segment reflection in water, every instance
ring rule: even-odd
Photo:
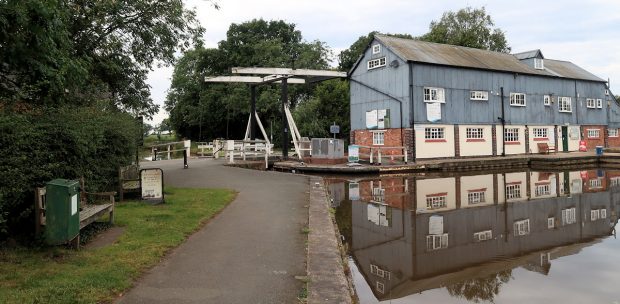
[[[478,303],[482,301],[486,301],[493,302],[495,296],[499,294],[501,285],[508,282],[511,278],[511,270],[506,270],[481,278],[468,279],[448,286],[446,288],[451,296],[456,297],[461,297],[473,302]]]
[[[518,289],[519,283],[514,283],[515,269],[521,269],[548,277],[555,259],[579,253],[584,248],[599,242],[599,238],[613,234],[620,205],[620,172],[597,170],[568,172],[506,172],[472,175],[440,176],[407,176],[344,180],[327,179],[339,228],[349,252],[377,301],[416,297],[421,293],[442,288],[451,298],[477,302],[492,302],[502,298],[515,300],[513,293],[501,293],[506,288]],[[599,294],[597,299],[608,299],[605,294]]]

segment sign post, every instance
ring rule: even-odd
[[[163,187],[164,183],[163,178],[163,170],[159,168],[151,168],[149,169],[144,169],[140,170],[141,197],[142,200],[154,204],[164,203],[164,194]]]
[[[336,134],[338,134],[340,133],[340,129],[339,125],[336,125],[334,121],[333,125],[330,126],[330,133],[334,134],[333,135],[334,140],[336,138]]]

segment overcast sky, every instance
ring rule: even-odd
[[[187,5],[196,8],[199,19],[206,30],[204,38],[207,47],[216,47],[218,42],[225,39],[227,30],[231,23],[241,23],[252,19],[281,20],[296,24],[306,41],[321,40],[331,47],[335,54],[348,47],[361,36],[375,30],[385,33],[407,33],[416,36],[426,33],[430,22],[439,19],[444,11],[454,11],[467,6],[478,7],[485,6],[498,28],[504,30],[513,53],[540,48],[546,58],[570,61],[604,79],[611,78],[611,90],[620,95],[620,0],[563,0],[557,1],[533,0],[511,1],[498,0],[476,1],[424,1],[404,0],[382,1],[358,0],[354,1],[320,0],[216,0],[221,9],[216,10],[208,0],[186,0]],[[155,68],[149,75],[148,82],[151,86],[152,97],[157,104],[163,105],[172,74],[172,67]],[[168,115],[162,109],[154,118],[153,123],[157,124]]]

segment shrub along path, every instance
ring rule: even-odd
[[[296,303],[304,284],[293,277],[306,274],[305,259],[305,245],[306,235],[300,232],[307,223],[308,213],[305,207],[308,203],[308,178],[303,176],[228,167],[221,166],[223,161],[191,159],[188,169],[182,169],[182,160],[161,161],[144,163],[143,167],[161,167],[164,171],[164,180],[166,185],[194,188],[228,188],[238,192],[237,198],[224,211],[191,237],[137,283],[135,287],[119,300],[120,303]]]

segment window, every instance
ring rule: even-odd
[[[376,284],[376,289],[379,293],[384,294],[385,292],[385,287],[383,283],[379,281],[377,281]]]
[[[597,108],[603,108],[603,106],[602,99],[598,99],[596,100],[597,106]]]
[[[588,138],[599,138],[600,136],[600,130],[598,129],[589,129],[587,130]]]
[[[599,219],[600,217],[600,210],[596,209],[598,210],[591,210],[591,221],[595,221]]]
[[[544,63],[543,59],[537,58],[535,58],[534,61],[534,65],[535,69],[539,69],[540,70],[544,69]]]
[[[536,185],[535,192],[535,196],[538,197],[551,194],[550,193],[550,185],[548,184],[539,184],[541,185]]]
[[[609,94],[609,90],[606,89],[604,92],[607,97]]]
[[[368,70],[386,66],[386,57],[381,57],[381,58],[369,60],[368,63]]]
[[[533,128],[533,135],[534,139],[547,139],[548,137],[548,129],[546,128]]]
[[[555,218],[553,217],[548,217],[547,221],[548,227],[548,229],[552,229],[555,228]]]
[[[444,135],[444,128],[430,127],[432,128],[425,128],[425,139],[445,139]]]
[[[570,97],[558,97],[558,107],[560,112],[572,112],[572,108],[571,99]]]
[[[439,235],[427,235],[426,240],[427,247],[427,251],[431,251],[436,250],[448,248],[448,235],[446,232],[445,234]]]
[[[529,219],[525,219],[527,220],[515,221],[514,224],[514,236],[522,236],[530,234],[530,223]]]
[[[488,92],[486,91],[470,91],[470,99],[473,100],[485,101],[488,100]]]
[[[618,129],[614,128],[612,129],[608,129],[608,136],[611,137],[618,137]]]
[[[483,231],[477,232],[473,234],[475,243],[476,242],[480,242],[490,240],[492,239],[492,230],[485,230],[487,231]]]
[[[433,210],[434,209],[446,208],[447,206],[447,195],[437,195],[433,196],[427,196],[426,201],[427,205],[427,209]]]
[[[379,54],[381,51],[381,45],[379,44],[375,44],[374,46],[373,44],[372,50],[372,54]]]
[[[466,128],[466,139],[483,139],[483,128]]]
[[[373,134],[373,145],[384,145],[384,141],[385,133],[384,131],[379,131],[381,132],[372,132]]]
[[[589,184],[590,188],[602,188],[602,182],[600,178],[596,178],[598,179],[591,179],[589,180]]]
[[[562,215],[562,221],[563,225],[567,225],[571,224],[576,223],[576,209],[573,207],[571,208],[564,209],[561,211]]]
[[[544,95],[543,100],[544,105],[546,106],[550,106],[551,102],[551,96],[547,95]]]
[[[510,105],[513,106],[526,106],[526,95],[523,93],[510,93]]]
[[[444,89],[442,88],[435,88],[428,87],[424,88],[424,102],[445,102],[445,98]]]
[[[591,98],[587,98],[586,100],[586,104],[587,108],[596,108],[596,100]]]
[[[385,201],[385,189],[377,187],[373,187],[372,190],[372,201],[381,203]]]
[[[506,185],[506,199],[522,198],[521,197],[520,184],[508,184],[510,185]]]
[[[390,271],[384,270],[382,269],[376,265],[370,264],[370,273],[382,278],[385,278],[389,280],[391,279],[391,275]]]
[[[507,142],[519,142],[519,129],[517,128],[506,128],[504,131],[504,140]]]
[[[600,218],[603,219],[607,218],[606,209],[600,209]]]
[[[485,201],[485,191],[474,191],[468,193],[468,204],[470,205],[474,205],[480,203],[484,203]]]

